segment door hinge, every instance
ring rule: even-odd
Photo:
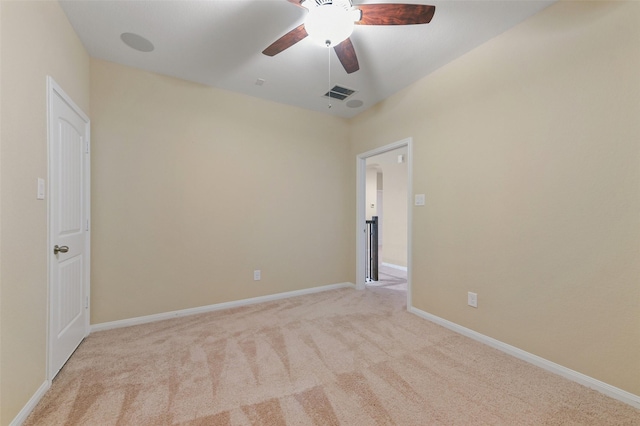
[[[85,153],[89,154],[89,139],[86,139],[85,142]]]
[[[89,231],[89,221],[87,218],[86,223],[86,229],[84,230]]]
[[[89,298],[87,295],[85,298],[85,309],[88,309],[89,307]]]

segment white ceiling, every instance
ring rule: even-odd
[[[357,26],[351,37],[361,68],[351,75],[345,72],[333,51],[316,45],[307,38],[274,57],[265,56],[261,52],[276,39],[303,22],[306,10],[283,0],[107,0],[67,0],[60,3],[91,57],[98,58],[235,92],[344,117],[352,117],[550,5],[554,0],[457,1],[401,0],[353,0],[354,5],[369,3],[422,3],[436,5],[436,12],[430,24],[406,26]],[[358,91],[347,100],[361,100],[364,104],[358,108],[349,108],[344,101],[331,100],[332,108],[328,108],[329,100],[322,96],[329,88],[329,77],[332,85],[338,84]],[[147,53],[134,50],[123,43],[119,35],[126,32],[141,35],[153,43],[156,49]],[[262,86],[256,85],[257,78],[266,80]]]

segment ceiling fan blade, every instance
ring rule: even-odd
[[[303,23],[301,25],[290,31],[266,48],[262,53],[268,56],[273,56],[292,46],[303,39],[308,36]]]
[[[352,73],[359,70],[359,64],[357,59],[355,50],[351,41],[350,38],[348,38],[342,42],[334,47],[334,49],[341,63],[345,69],[348,74]]]
[[[425,24],[430,22],[435,12],[435,6],[416,4],[364,4],[357,6],[362,12],[362,19],[355,23],[359,25],[398,25]]]

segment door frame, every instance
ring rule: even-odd
[[[55,81],[50,75],[46,77],[47,94],[47,219],[47,321],[46,340],[46,369],[47,379],[50,384],[58,371],[53,371],[52,360],[52,350],[53,336],[52,329],[53,323],[52,319],[53,311],[52,285],[53,263],[54,259],[52,255],[53,240],[52,231],[52,208],[51,204],[52,192],[52,165],[55,160],[52,147],[53,142],[52,137],[53,98],[58,95],[85,123],[86,141],[86,154],[84,158],[84,181],[85,197],[84,204],[86,223],[84,239],[85,239],[84,268],[84,281],[85,307],[86,311],[84,329],[84,337],[88,336],[90,329],[90,256],[91,252],[90,241],[90,218],[91,191],[90,166],[90,119],[82,110]]]
[[[412,136],[404,139],[357,155],[356,162],[356,182],[357,186],[356,191],[356,216],[356,289],[361,290],[365,290],[365,262],[361,260],[366,258],[366,162],[367,158],[371,157],[401,148],[407,147],[407,310],[411,308],[412,258],[412,181],[413,141]]]

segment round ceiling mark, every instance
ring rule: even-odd
[[[347,101],[346,105],[350,108],[358,108],[362,106],[363,105],[363,101],[361,100],[352,99],[352,100]]]
[[[143,52],[150,52],[155,49],[154,45],[147,39],[137,34],[133,33],[122,33],[120,37],[125,44],[134,49]]]

